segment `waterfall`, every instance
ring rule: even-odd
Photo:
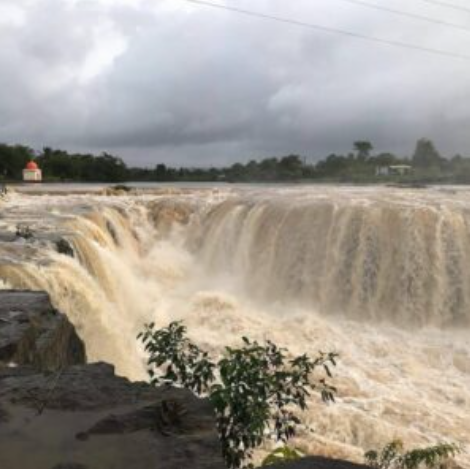
[[[183,319],[193,340],[213,354],[220,354],[224,346],[236,344],[244,334],[259,340],[268,338],[296,353],[316,354],[318,350],[337,350],[342,356],[336,375],[340,395],[336,406],[326,407],[313,397],[306,419],[317,431],[313,434],[302,434],[295,443],[308,452],[361,459],[363,452],[399,437],[413,445],[449,439],[467,445],[470,439],[470,345],[468,339],[470,320],[470,203],[467,191],[411,191],[387,189],[304,187],[288,189],[281,188],[193,191],[114,197],[79,195],[12,196],[0,210],[0,288],[23,288],[48,291],[55,306],[69,317],[86,343],[90,361],[103,360],[113,363],[118,373],[134,379],[145,379],[145,356],[135,337],[145,322],[154,321],[162,327],[172,320]],[[16,224],[29,225],[35,235],[30,239],[15,238]],[[73,248],[73,257],[58,252],[57,242],[64,239]]]
[[[143,323],[153,316],[152,308],[158,290],[138,277],[134,266],[140,263],[141,241],[135,228],[130,225],[133,220],[146,236],[152,237],[152,229],[141,216],[144,212],[140,209],[131,213],[117,207],[106,207],[96,211],[92,209],[86,213],[57,220],[63,236],[73,248],[74,258],[56,253],[53,235],[49,241],[31,242],[29,259],[24,254],[17,260],[10,258],[8,262],[0,262],[0,278],[11,287],[47,291],[58,309],[66,313],[86,341],[88,354],[91,360],[104,360],[115,364],[119,373],[136,378],[145,377],[144,368],[135,344],[135,338]],[[8,255],[11,251],[7,245],[2,247]],[[138,223],[143,220],[144,225]]]
[[[467,210],[450,210],[446,207],[412,205],[408,206],[379,203],[372,205],[343,200],[341,204],[327,199],[301,201],[296,204],[281,197],[254,203],[249,199],[222,202],[197,221],[198,229],[190,225],[188,236],[196,256],[212,275],[230,275],[241,281],[247,294],[266,302],[291,302],[318,310],[325,314],[341,314],[349,318],[377,322],[391,322],[404,327],[415,326],[470,326],[470,216]]]

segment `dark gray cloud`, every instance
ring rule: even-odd
[[[470,61],[460,61],[247,17],[188,4],[181,0],[0,0],[0,141],[24,142],[39,148],[46,144],[76,150],[109,151],[122,155],[129,163],[151,165],[161,161],[179,164],[204,165],[295,152],[317,159],[331,152],[347,151],[355,139],[371,139],[379,150],[409,154],[416,139],[422,136],[432,137],[445,154],[463,153],[470,156],[470,106]],[[470,44],[470,18],[446,8],[433,7],[417,0],[394,0],[393,7],[469,26],[467,32],[402,18],[332,0],[286,2],[282,0],[226,0],[227,4],[399,41],[466,54]]]

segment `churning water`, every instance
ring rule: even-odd
[[[145,323],[151,320],[162,326],[175,319],[184,319],[194,340],[215,354],[244,335],[259,339],[268,338],[296,353],[315,353],[319,350],[340,352],[342,358],[336,371],[339,402],[327,407],[314,398],[306,419],[316,432],[301,435],[297,443],[307,452],[361,459],[364,450],[378,447],[398,437],[411,445],[451,440],[467,448],[459,461],[470,467],[469,445],[470,439],[470,191],[459,189],[334,188],[324,187],[175,190],[118,197],[91,195],[13,195],[0,206],[0,287],[48,290],[56,307],[67,314],[85,340],[90,360],[105,360],[115,364],[118,372],[133,379],[145,378],[144,357],[135,336]],[[30,226],[36,235],[29,240],[12,238],[18,223]],[[60,239],[69,240],[76,257],[59,254],[54,244]]]

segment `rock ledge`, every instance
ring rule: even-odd
[[[86,356],[84,343],[78,336],[74,327],[65,316],[53,308],[47,293],[39,292],[3,290],[0,293],[0,366],[9,364],[22,365],[31,365],[40,370],[47,371],[55,371],[71,365],[86,363]]]
[[[1,469],[220,469],[224,468],[212,410],[208,402],[197,398],[187,391],[173,388],[155,388],[145,383],[133,383],[124,378],[116,376],[111,365],[103,363],[85,364],[85,347],[65,316],[54,310],[47,294],[38,292],[0,291],[0,441]]]

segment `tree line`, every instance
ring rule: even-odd
[[[331,154],[316,163],[308,162],[304,157],[295,154],[279,157],[272,157],[259,160],[251,160],[246,163],[237,163],[224,167],[197,168],[185,167],[172,167],[161,163],[152,168],[142,168],[130,167],[120,158],[105,152],[99,155],[71,153],[46,147],[36,157],[32,148],[22,145],[0,144],[0,180],[21,180],[23,167],[33,158],[42,168],[45,181],[70,182],[123,182],[127,181],[144,182],[213,182],[217,181],[238,182],[267,182],[308,180],[322,182],[369,182],[392,179],[407,182],[462,183],[470,183],[470,159],[459,155],[446,159],[440,154],[431,140],[422,139],[417,142],[413,155],[409,157],[402,157],[389,153],[375,153],[372,143],[368,141],[356,141],[348,154]],[[408,165],[413,168],[408,174],[399,176],[377,175],[377,168],[394,165]]]

